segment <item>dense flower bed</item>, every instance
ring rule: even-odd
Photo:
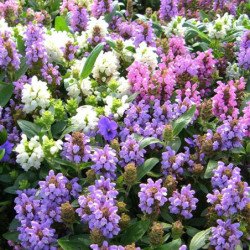
[[[8,0],[0,2],[0,231],[0,249],[30,250],[63,249],[124,250],[155,249],[186,250],[210,249],[221,250],[248,249],[250,240],[250,70],[250,4],[241,0],[212,0],[186,1],[169,0],[153,1],[69,0],[27,1]]]

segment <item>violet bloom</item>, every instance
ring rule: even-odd
[[[10,32],[6,31],[4,32],[0,32],[0,69],[4,70],[8,70],[6,69],[13,71],[18,70],[20,66],[20,59],[21,55],[18,53],[15,42],[11,39],[11,36]]]
[[[228,181],[231,179],[235,181],[240,181],[241,179],[240,170],[238,167],[234,167],[232,163],[228,164],[230,165],[224,165],[226,164],[220,161],[218,163],[218,167],[213,172],[213,176],[211,179],[211,181],[213,188],[217,188],[222,189],[227,187],[228,185]]]
[[[165,204],[167,200],[166,195],[167,197],[167,189],[164,187],[162,187],[162,180],[160,179],[155,182],[151,179],[150,178],[147,180],[147,184],[142,183],[140,186],[141,190],[138,194],[140,201],[139,206],[142,212],[145,212],[146,214],[150,214],[154,212],[157,212],[158,209]]]
[[[90,245],[90,248],[93,250],[103,250],[101,249],[110,250],[125,250],[125,248],[123,246],[109,245],[110,244],[106,241],[105,241],[101,244],[103,245],[99,247],[98,244],[94,244]]]
[[[170,21],[172,17],[174,17],[178,15],[178,1],[176,0],[161,0],[160,8],[159,12],[160,14],[159,16],[161,20],[166,21]]]
[[[48,176],[47,176],[45,181],[39,181],[40,193],[41,198],[45,199],[51,202],[54,202],[59,205],[66,202],[71,199],[70,198],[69,191],[67,187],[68,181],[68,180],[62,173],[58,173],[56,176],[53,170],[50,170]]]
[[[116,174],[115,173],[117,168],[116,165],[118,162],[118,160],[116,156],[116,151],[109,146],[110,145],[104,145],[106,146],[102,149],[96,149],[91,157],[92,162],[94,163],[91,167],[96,173],[97,174],[103,175],[104,177],[114,179],[116,178]]]
[[[99,130],[98,132],[103,136],[105,140],[109,141],[113,140],[116,136],[117,134],[117,130],[118,126],[116,122],[104,116],[103,116],[99,119],[98,126]]]
[[[66,43],[65,47],[61,48],[63,52],[63,55],[66,61],[72,61],[75,57],[75,55],[79,47],[78,45],[75,45],[70,41]]]
[[[60,85],[60,83],[62,79],[61,75],[59,71],[59,67],[58,65],[54,66],[55,65],[48,63],[50,64],[45,64],[41,70],[42,76],[47,83],[54,85]]]
[[[112,10],[112,1],[110,0],[94,0],[92,6],[91,12],[94,17],[97,18],[98,18],[105,15],[106,14],[111,12]]]
[[[34,221],[32,221],[30,227],[23,228],[18,237],[21,242],[21,244],[24,249],[37,250],[48,249],[52,250],[56,250],[57,248],[56,246],[57,238],[55,230],[50,227],[50,223],[45,223],[47,222],[41,223]]]
[[[119,163],[122,167],[123,167],[129,163],[132,162],[134,162],[136,166],[140,166],[144,161],[144,155],[146,152],[146,150],[144,149],[140,149],[139,143],[131,136],[128,136],[125,141],[120,144],[121,145],[121,149],[119,153],[120,159],[121,159]]]
[[[217,227],[212,227],[212,235],[210,238],[210,245],[214,246],[215,250],[234,250],[236,246],[240,243],[240,239],[244,233],[239,230],[240,224],[241,223],[232,223],[230,219],[224,221],[218,218],[217,223]]]
[[[239,119],[241,120],[239,121],[245,129],[245,135],[250,138],[250,102],[248,102],[246,106],[243,110],[243,117]]]
[[[77,32],[85,31],[87,27],[87,23],[89,19],[89,15],[86,8],[79,6],[75,6],[71,12],[70,10],[70,25],[72,29],[74,32],[79,31]]]
[[[73,132],[72,135],[67,134],[65,137],[65,142],[63,143],[63,147],[61,155],[63,158],[76,163],[86,162],[90,159],[91,151],[91,147],[89,144],[90,140],[89,137],[82,133],[78,132]]]
[[[0,145],[0,150],[2,149],[6,150],[5,151],[3,158],[0,161],[1,162],[11,162],[11,154],[13,150],[14,146],[14,144],[7,140],[4,144]]]
[[[161,161],[162,167],[162,171],[165,176],[170,175],[172,175],[176,177],[178,175],[182,175],[184,171],[183,168],[184,163],[188,160],[189,156],[186,156],[185,153],[180,153],[176,154],[176,152],[169,147],[167,147],[165,152],[162,153],[162,163]]]
[[[207,197],[207,201],[213,205],[215,210],[219,216],[229,216],[235,214],[244,209],[250,201],[249,192],[250,192],[250,188],[246,182],[243,182],[236,179],[229,179],[227,187],[224,188],[220,190],[217,189],[213,190],[213,194],[208,194]]]
[[[193,217],[192,212],[193,211],[196,209],[196,204],[198,201],[198,199],[194,197],[195,191],[193,190],[191,190],[191,186],[190,184],[186,186],[184,186],[182,187],[180,192],[178,191],[174,191],[172,195],[173,196],[169,198],[170,204],[169,208],[171,213],[176,214],[182,215],[185,219],[189,219]]]
[[[43,26],[30,23],[29,23],[25,32],[25,43],[26,49],[25,49],[27,61],[27,63],[30,68],[36,66],[40,68],[45,64],[48,62],[48,57],[46,49],[44,43],[45,39]]]
[[[238,55],[238,62],[241,67],[246,70],[250,69],[250,31],[248,30],[244,32],[242,38],[241,37],[240,49]]]

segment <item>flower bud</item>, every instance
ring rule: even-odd
[[[150,18],[153,12],[152,8],[151,7],[147,7],[146,10],[145,15],[149,18]]]
[[[88,183],[94,183],[94,182],[96,179],[96,175],[94,170],[93,169],[89,169],[86,173],[86,179]]]
[[[126,165],[124,169],[125,169],[125,172],[123,174],[124,182],[127,186],[131,186],[136,183],[137,177],[137,170],[134,163],[130,163]]]
[[[121,229],[126,229],[128,226],[131,220],[130,216],[124,213],[122,213],[121,216],[121,218],[119,222],[119,227],[120,225]]]
[[[135,250],[138,248],[134,245],[136,244],[134,242],[133,244],[125,246],[125,250]]]
[[[166,125],[163,131],[163,139],[165,142],[169,142],[173,140],[173,130],[172,125],[168,124],[169,125]]]
[[[183,233],[183,230],[184,228],[181,222],[182,221],[177,221],[173,223],[172,226],[172,237],[175,239],[180,238]]]
[[[128,17],[132,17],[133,15],[133,0],[127,0],[127,4],[126,8]]]
[[[204,120],[209,120],[212,116],[212,100],[205,100],[201,105],[200,112],[201,118]]]
[[[160,223],[154,222],[149,233],[149,241],[152,246],[157,246],[162,245],[162,244],[164,240],[164,231],[162,225]]]
[[[166,178],[164,183],[163,186],[167,188],[168,192],[168,194],[172,194],[174,190],[176,190],[177,185],[177,181],[176,181],[175,177],[171,176],[173,175],[168,175]]]
[[[204,168],[202,165],[203,164],[194,164],[193,168],[193,172],[198,175],[202,173]]]
[[[112,149],[113,149],[117,152],[121,151],[120,150],[120,145],[118,140],[116,139],[114,139],[112,140],[110,145]]]
[[[75,213],[74,209],[69,202],[68,202],[61,204],[61,215],[62,221],[66,224],[72,224],[75,222],[76,216],[75,218]]]
[[[117,205],[118,209],[118,212],[123,213],[127,211],[126,207],[126,203],[122,202],[123,201],[118,201],[116,205]]]
[[[101,245],[102,243],[105,239],[100,230],[98,229],[93,229],[90,234],[90,239],[91,243]]]

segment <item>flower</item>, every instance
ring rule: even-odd
[[[151,179],[150,178],[147,180],[147,184],[142,183],[141,185],[140,183],[140,191],[138,194],[140,201],[139,206],[142,212],[144,212],[147,214],[152,214],[153,212],[157,212],[157,209],[165,204],[167,200],[166,195],[167,197],[167,190],[166,188],[161,186],[162,180],[160,179],[155,182]]]
[[[224,221],[218,218],[217,223],[217,227],[212,227],[212,235],[210,238],[210,245],[214,246],[216,250],[234,250],[236,246],[240,243],[240,239],[243,234],[244,233],[239,230],[240,223],[232,223],[230,219]]]
[[[170,21],[172,17],[177,16],[178,12],[178,1],[174,0],[161,0],[160,9],[159,11],[160,15],[159,14],[160,19],[166,21]]]
[[[106,117],[102,116],[99,120],[98,125],[99,130],[98,132],[103,136],[105,140],[110,141],[115,138],[117,134],[117,130],[118,126],[116,122]]]
[[[169,208],[171,213],[175,214],[179,214],[183,216],[185,219],[189,219],[193,217],[192,212],[193,211],[196,209],[196,203],[198,202],[198,198],[194,198],[195,191],[193,190],[191,190],[191,186],[190,184],[186,186],[184,186],[182,187],[180,192],[178,191],[174,191],[172,195],[169,199],[170,203],[170,207]]]

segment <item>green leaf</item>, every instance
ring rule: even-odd
[[[159,162],[159,159],[155,158],[149,158],[151,159],[147,159],[139,168],[138,166],[137,177],[138,181],[150,171],[152,170],[155,165]]]
[[[17,189],[18,191],[18,186],[10,186],[12,187],[8,187],[4,189],[4,192],[11,194],[16,194]]]
[[[141,150],[142,149],[148,146],[149,145],[157,143],[161,143],[162,142],[158,139],[153,137],[148,137],[143,139],[139,142],[139,146]]]
[[[17,242],[18,241],[18,237],[19,233],[16,231],[12,232],[8,232],[3,234],[3,236],[6,240],[10,240],[14,242]]]
[[[14,88],[12,84],[8,84],[1,82],[0,83],[0,106],[4,107],[9,101],[13,93]]]
[[[65,17],[61,16],[57,16],[55,19],[55,30],[58,31],[65,31],[69,32],[70,30],[69,28],[66,20]]]
[[[25,74],[29,67],[26,63],[26,61],[27,61],[25,57],[22,57],[21,60],[21,62],[19,70],[17,70],[14,77],[15,77],[15,80],[18,80],[21,76]]]
[[[192,237],[199,232],[201,231],[195,228],[190,226],[186,226],[186,231],[188,235]]]
[[[174,240],[170,242],[159,247],[155,248],[155,250],[164,250],[169,249],[174,250],[178,250],[182,243],[181,239],[178,239]]]
[[[190,243],[190,250],[198,250],[203,247],[206,243],[209,237],[210,231],[211,233],[211,228],[208,228],[208,229],[201,231],[196,234],[195,235],[192,239]]]
[[[174,151],[178,152],[179,149],[181,145],[181,141],[179,137],[175,137],[172,141],[168,142],[168,144],[167,145],[171,147]]]
[[[184,128],[192,121],[194,115],[196,110],[196,106],[194,105],[181,116],[173,122],[173,132],[174,136],[178,135],[182,130]]]
[[[66,121],[60,121],[56,123],[51,126],[51,130],[53,137],[59,138],[57,137],[63,132],[61,131],[65,130],[67,123]]]
[[[5,149],[0,149],[0,162],[2,160],[5,154]]]
[[[204,178],[207,179],[211,178],[213,175],[213,170],[217,168],[218,164],[218,162],[214,160],[209,160],[209,162],[208,162],[206,170],[204,174]]]
[[[135,92],[134,94],[130,95],[126,101],[126,103],[129,103],[135,100],[139,94],[139,92]]]
[[[124,234],[122,235],[121,242],[125,245],[130,244],[137,241],[142,238],[143,235],[145,234],[149,227],[150,223],[150,221],[148,220],[143,220],[135,223],[128,227]]]
[[[174,221],[174,220],[168,212],[168,208],[169,207],[165,206],[161,209],[161,215],[164,220],[168,222],[173,223]]]
[[[211,43],[211,41],[207,35],[201,31],[194,25],[190,23],[185,22],[183,26],[188,27],[188,29],[187,33],[191,31],[192,32],[193,32],[200,37],[203,41],[207,43]]]
[[[246,151],[249,155],[250,151],[250,142],[249,142],[246,147]]]
[[[23,133],[26,134],[27,137],[30,138],[35,137],[33,136],[39,135],[41,131],[41,127],[38,125],[28,121],[24,120],[18,120],[17,122]]]
[[[80,74],[80,78],[83,79],[88,77],[91,73],[94,66],[96,60],[98,56],[103,49],[104,48],[104,44],[102,43],[100,44],[98,44],[92,51],[88,57],[84,65]]]
[[[88,248],[89,242],[85,235],[77,235],[75,236],[74,236],[69,239],[67,238],[69,237],[64,237],[58,240],[58,243],[62,249],[67,250],[86,250],[90,248]]]

